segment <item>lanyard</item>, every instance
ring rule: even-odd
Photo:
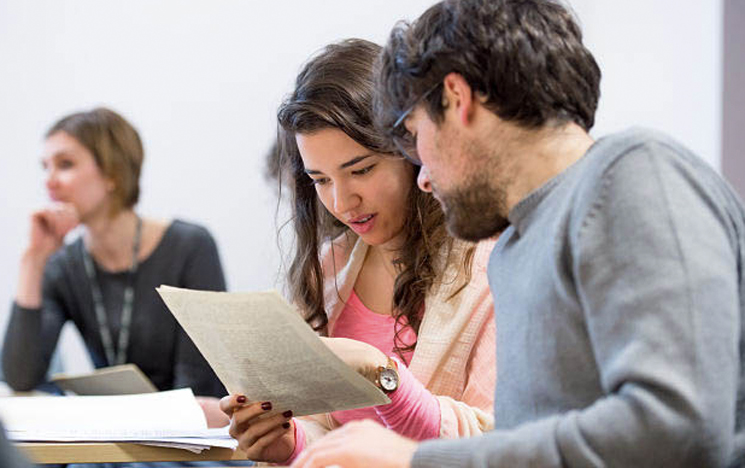
[[[89,279],[96,317],[98,322],[100,335],[104,348],[108,365],[117,365],[125,363],[128,345],[134,298],[134,287],[135,277],[138,267],[138,253],[141,239],[142,221],[138,216],[133,248],[133,258],[129,273],[128,282],[125,288],[121,316],[121,324],[117,349],[115,354],[111,331],[108,322],[100,286],[97,280],[93,260],[81,241],[82,250],[86,273]]]

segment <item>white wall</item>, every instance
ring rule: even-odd
[[[66,113],[104,103],[123,113],[139,130],[147,148],[139,210],[146,215],[187,218],[207,225],[218,241],[230,290],[267,289],[275,285],[279,263],[275,240],[274,193],[263,181],[263,159],[275,129],[276,109],[306,57],[330,41],[355,36],[383,42],[396,19],[417,16],[431,1],[364,1],[330,0],[307,2],[285,0],[261,1],[187,1],[0,0],[0,236],[0,326],[4,325],[15,288],[19,256],[25,244],[28,212],[46,202],[39,160],[42,135],[51,123]]]
[[[723,0],[571,0],[572,4],[582,24],[587,45],[595,55],[602,70],[601,95],[596,126],[592,133],[598,136],[634,125],[643,125],[661,130],[677,138],[716,168],[720,168],[721,150]]]
[[[205,224],[216,236],[231,290],[253,290],[273,287],[279,262],[275,233],[273,192],[262,179],[263,157],[275,128],[275,112],[304,59],[327,42],[353,35],[382,42],[396,19],[415,18],[432,0],[227,1],[135,0],[0,0],[0,234],[0,328],[4,323],[16,283],[18,258],[26,240],[28,212],[46,202],[39,161],[42,133],[58,116],[102,103],[122,112],[140,131],[147,147],[140,212],[147,215],[185,218]],[[719,168],[719,146],[721,0],[653,0],[573,0],[573,4],[585,28],[587,42],[603,68],[602,96],[595,135],[637,124],[659,128],[681,139]]]

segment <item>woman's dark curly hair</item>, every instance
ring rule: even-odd
[[[277,177],[280,187],[284,184],[291,192],[295,238],[295,254],[288,273],[288,284],[293,301],[303,312],[306,320],[315,330],[328,333],[323,290],[323,275],[320,259],[320,247],[345,233],[351,235],[347,227],[332,216],[319,201],[315,188],[306,172],[295,138],[295,134],[306,134],[329,128],[339,129],[360,145],[374,152],[398,157],[385,138],[373,125],[372,106],[374,65],[381,48],[375,44],[361,39],[349,39],[326,47],[307,62],[297,77],[295,88],[278,109],[278,137],[275,155],[279,160]],[[446,231],[443,213],[439,203],[429,194],[413,188],[410,192],[406,209],[405,240],[395,263],[398,271],[394,287],[394,316],[397,324],[407,323],[418,333],[426,293],[430,290],[439,274],[441,255],[449,256],[453,241]],[[415,343],[402,343],[398,336],[402,328],[397,325],[395,333],[396,353],[413,350]],[[465,257],[466,272],[470,271],[472,248]],[[417,167],[413,172],[411,183],[416,186]]]

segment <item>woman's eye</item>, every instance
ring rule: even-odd
[[[312,179],[312,184],[315,185],[324,185],[327,183],[328,179],[326,178],[321,178],[317,179]]]
[[[57,166],[61,169],[67,169],[73,167],[73,162],[69,160],[60,160],[57,164]]]
[[[355,175],[363,175],[369,173],[375,166],[375,164],[371,164],[373,165],[370,165],[361,169],[353,171],[351,172]]]

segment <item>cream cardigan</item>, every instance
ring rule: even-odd
[[[441,411],[440,438],[453,438],[474,436],[493,429],[493,401],[496,371],[495,352],[495,331],[493,304],[486,273],[489,255],[494,245],[494,241],[485,241],[478,244],[473,258],[471,282],[454,296],[450,297],[464,282],[463,256],[469,244],[456,241],[443,277],[435,284],[425,300],[425,312],[417,338],[417,343],[409,368],[413,374],[438,400]],[[369,247],[353,234],[344,234],[331,243],[325,244],[320,257],[324,274],[324,299],[331,332],[352,291]],[[306,442],[310,443],[338,425],[328,414],[299,419],[306,434]]]

